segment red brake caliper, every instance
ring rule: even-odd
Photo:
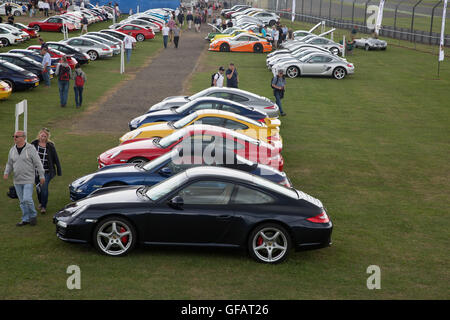
[[[128,236],[125,236],[121,237],[121,240],[124,245],[128,242]],[[120,227],[120,232],[122,233],[126,231],[127,230],[123,227]]]
[[[257,245],[260,246],[261,246],[263,242],[263,239],[260,235],[257,240]]]

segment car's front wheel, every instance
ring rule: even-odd
[[[339,53],[339,49],[335,47],[332,47],[330,50],[331,53],[335,55],[338,55]]]
[[[248,247],[250,256],[259,262],[266,263],[279,263],[286,259],[291,247],[291,241],[289,233],[280,225],[273,223],[266,223],[257,227],[252,231],[248,240]]]
[[[130,163],[135,163],[135,164],[148,162],[149,160],[143,157],[136,157],[131,159],[127,162]]]
[[[287,68],[286,73],[289,78],[295,78],[299,76],[300,75],[300,71],[298,67],[294,66],[291,66]]]
[[[137,236],[135,229],[129,220],[119,217],[111,217],[99,222],[94,230],[93,241],[97,250],[103,254],[111,256],[123,256],[130,252],[136,244]]]
[[[41,29],[39,25],[36,25],[32,28],[37,32],[41,31]]]
[[[14,16],[21,16],[21,12],[19,11],[15,11],[14,14]]]
[[[370,50],[370,48],[368,44],[365,45],[365,50],[368,51]]]
[[[13,92],[15,89],[14,82],[8,79],[2,79],[2,81],[6,82],[11,88]]]

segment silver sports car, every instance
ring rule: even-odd
[[[344,78],[348,74],[354,74],[354,65],[346,60],[332,54],[316,52],[307,55],[296,61],[292,60],[278,64],[271,69],[274,75],[278,73],[281,70],[290,78],[309,75],[314,76],[330,76],[339,80]]]
[[[92,61],[97,60],[98,58],[113,57],[113,49],[109,46],[92,39],[89,39],[81,37],[74,37],[66,40],[61,41],[62,43],[66,43],[78,49],[84,53],[87,53]]]
[[[386,50],[387,46],[387,42],[383,40],[375,39],[377,38],[363,38],[359,39],[355,39],[355,47],[364,48],[366,51],[374,49]]]
[[[279,109],[276,103],[273,102],[267,98],[250,92],[235,88],[219,87],[210,87],[199,92],[191,96],[175,96],[169,97],[149,108],[149,111],[154,111],[173,108],[181,106],[191,101],[201,97],[216,97],[231,100],[256,109],[257,110],[264,112],[270,117],[278,117],[279,113]]]

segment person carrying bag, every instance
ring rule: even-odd
[[[281,101],[284,97],[285,87],[286,81],[282,70],[279,70],[277,75],[273,77],[272,81],[271,82],[271,86],[273,89],[276,102],[279,108],[280,114],[281,116],[285,116],[287,114],[283,112],[282,107]]]

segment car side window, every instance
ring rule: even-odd
[[[82,42],[83,47],[84,46],[94,46],[94,43],[90,41],[84,40]]]
[[[201,118],[194,122],[194,124],[200,124],[213,125],[223,127],[224,125],[224,121],[225,119],[217,117],[203,117],[205,118]]]
[[[249,100],[249,99],[243,96],[236,94],[230,94],[230,97],[232,101],[239,102],[244,102]]]
[[[208,96],[220,98],[225,99],[230,99],[230,94],[225,92],[214,92],[208,95]]]
[[[246,130],[249,128],[248,126],[244,124],[233,120],[227,119],[225,124],[225,128],[227,128],[233,130]]]
[[[234,184],[226,182],[218,181],[198,181],[200,182],[195,182],[189,185],[179,192],[178,195],[182,197],[184,204],[199,205],[227,205],[229,202],[234,188]]]
[[[237,188],[232,200],[232,204],[263,204],[272,203],[275,201],[274,198],[267,194],[254,189],[248,188],[243,186],[237,185]]]
[[[194,106],[191,110],[191,112],[200,110],[209,109],[217,109],[217,104],[213,103],[201,103],[201,104]]]
[[[223,105],[222,108],[223,111],[226,111],[238,114],[242,113],[240,112],[242,111],[237,108],[227,105]]]

